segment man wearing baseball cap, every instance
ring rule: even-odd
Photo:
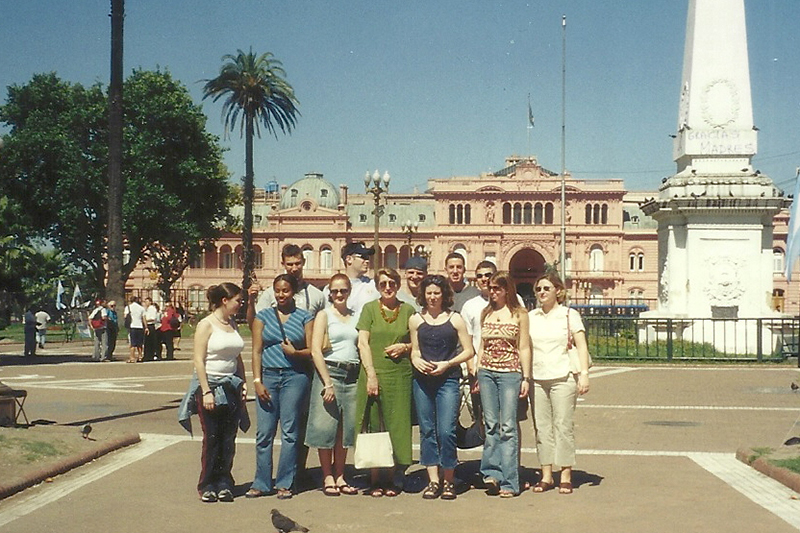
[[[366,303],[379,298],[379,293],[376,288],[374,281],[366,275],[370,267],[370,258],[376,251],[372,248],[367,248],[362,242],[346,243],[342,249],[341,256],[345,269],[345,273],[351,281],[351,292],[347,302],[348,307],[358,314]],[[326,305],[330,305],[328,285],[323,289]]]

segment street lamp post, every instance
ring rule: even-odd
[[[379,250],[379,220],[385,208],[380,204],[381,196],[388,192],[390,176],[387,170],[382,177],[376,169],[372,175],[367,171],[364,180],[366,192],[372,194],[374,198],[374,208],[373,212],[374,218],[374,239],[373,244],[374,252],[374,269],[379,269],[382,265],[382,259]]]
[[[407,244],[409,251],[409,256],[413,256],[414,254],[411,247],[412,243],[412,238],[414,233],[418,232],[419,228],[419,223],[417,222],[412,223],[409,219],[402,226],[402,231],[406,236]]]

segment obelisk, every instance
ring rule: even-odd
[[[752,159],[757,150],[757,133],[753,120],[744,0],[690,0],[689,5],[677,129],[672,152],[678,171],[661,185],[658,198],[644,205],[643,211],[658,221],[659,251],[659,305],[658,316],[697,319],[755,318],[775,315],[770,306],[772,289],[772,219],[788,202],[770,179],[753,168]],[[709,324],[687,322],[687,335]]]

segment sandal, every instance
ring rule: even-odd
[[[552,481],[549,482],[539,481],[532,487],[532,492],[537,493],[542,493],[550,490],[555,487],[555,483]]]
[[[277,490],[277,499],[282,500],[287,500],[292,498],[293,496],[291,489],[283,488],[281,488]]]
[[[336,486],[340,494],[351,495],[357,495],[359,491],[358,490],[358,489],[346,483]]]
[[[455,500],[457,496],[453,482],[443,481],[443,486],[441,494],[441,500]]]
[[[486,479],[484,483],[486,488],[486,494],[490,496],[496,496],[500,494],[500,488],[499,484],[496,480],[492,479]]]
[[[516,496],[516,494],[509,490],[504,490],[501,490],[499,494],[500,498],[504,498],[504,499],[508,498],[512,498]]]
[[[340,494],[340,488],[334,485],[327,485],[323,487],[323,493],[325,496],[338,497]]]
[[[573,487],[571,482],[561,482],[559,485],[559,493],[562,494],[571,494],[573,491]]]
[[[422,494],[422,498],[428,500],[432,500],[438,498],[440,495],[440,487],[439,482],[431,481],[424,490]]]
[[[251,488],[245,493],[245,497],[249,499],[262,497],[270,494],[269,492],[260,490],[259,489]]]
[[[384,490],[380,487],[372,487],[367,492],[371,497],[375,498],[379,498],[384,496]]]
[[[398,496],[401,491],[401,489],[393,485],[389,485],[391,486],[385,487],[383,491],[385,496],[390,497],[394,497]]]

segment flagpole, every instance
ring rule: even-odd
[[[561,279],[566,283],[566,213],[565,188],[565,95],[566,73],[566,15],[562,15],[562,117],[561,140],[561,230],[560,263]]]

